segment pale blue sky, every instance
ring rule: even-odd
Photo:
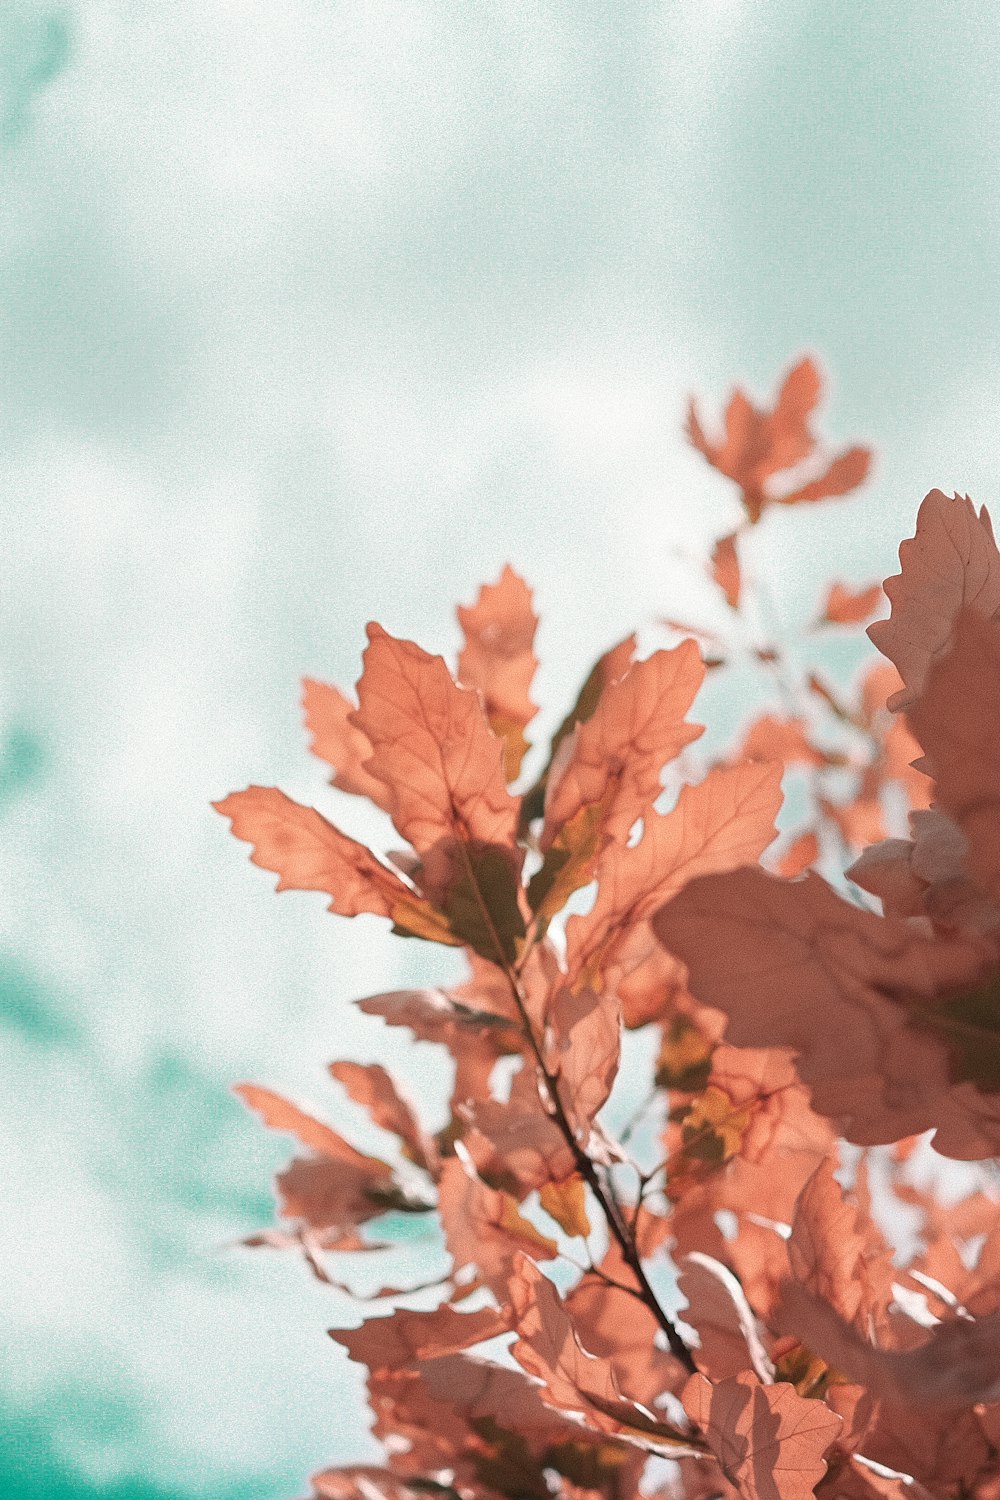
[[[810,616],[825,577],[884,577],[928,487],[960,488],[993,503],[997,462],[999,23],[994,5],[736,0],[390,3],[373,0],[9,0],[0,15],[0,492],[3,496],[0,905],[4,1261],[0,1335],[11,1350],[0,1417],[0,1491],[19,1497],[291,1496],[320,1461],[364,1451],[344,1368],[322,1331],[346,1310],[287,1260],[216,1253],[269,1214],[268,1174],[284,1155],[226,1095],[227,1083],[249,1075],[334,1105],[321,1065],[338,1053],[415,1063],[404,1043],[351,1010],[350,998],[445,970],[369,926],[325,918],[318,897],[276,897],[207,803],[250,780],[277,783],[377,837],[378,821],[339,806],[305,751],[296,702],[303,672],[352,683],[368,617],[439,650],[455,646],[454,607],[509,560],[534,583],[542,610],[540,695],[554,724],[593,656],[638,621],[719,607],[671,548],[698,555],[735,517],[727,487],[683,447],[679,424],[689,388],[716,407],[735,378],[764,395],[798,352],[814,350],[832,376],[825,426],[836,439],[872,441],[880,456],[863,499],[767,519],[754,543],[791,633]]]

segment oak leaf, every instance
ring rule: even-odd
[[[900,1350],[876,1347],[823,1299],[797,1282],[785,1285],[776,1320],[852,1381],[864,1386],[873,1395],[905,1408],[920,1407],[959,1411],[975,1404],[1000,1401],[1000,1310],[979,1319],[956,1318],[937,1324],[927,1342],[914,1349]]]
[[[523,731],[538,710],[529,694],[537,662],[532,649],[538,621],[532,606],[531,590],[508,564],[495,584],[482,585],[475,605],[456,609],[465,640],[458,662],[459,682],[480,692],[490,727],[503,743],[506,780],[515,780],[528,745]]]
[[[507,1288],[513,1263],[519,1252],[529,1251],[537,1259],[550,1259],[558,1253],[556,1244],[519,1213],[515,1199],[505,1192],[491,1188],[481,1181],[465,1151],[445,1161],[440,1176],[438,1208],[455,1273],[471,1265],[477,1269],[480,1282],[491,1289],[501,1303],[508,1301]]]
[[[789,883],[758,870],[744,869],[696,880],[658,912],[652,925],[662,941],[688,965],[691,991],[700,1002],[724,1010],[729,1017],[727,1039],[736,1046],[790,1047],[798,1054],[798,1074],[811,1089],[814,1109],[835,1119],[848,1139],[864,1144],[886,1143],[936,1126],[935,1147],[944,1154],[966,1158],[994,1155],[1000,1143],[1000,1099],[961,1083],[952,1088],[951,1053],[941,1038],[959,1033],[964,1024],[960,998],[966,993],[974,1013],[982,982],[996,963],[995,948],[977,934],[932,938],[896,918],[880,918],[845,902],[815,873]]]
[[[449,931],[447,920],[368,849],[340,831],[314,809],[301,806],[276,788],[251,786],[212,805],[230,820],[234,836],[252,844],[251,862],[280,876],[277,889],[319,890],[332,898],[328,909],[346,917],[366,913],[389,917],[399,929],[449,945],[462,942]]]
[[[440,1166],[436,1145],[421,1125],[413,1105],[384,1067],[378,1064],[362,1064],[350,1061],[337,1061],[329,1064],[329,1072],[345,1089],[351,1098],[367,1111],[375,1124],[401,1138],[414,1162],[434,1176]]]
[[[936,488],[927,494],[918,511],[915,536],[902,542],[899,549],[901,572],[886,580],[884,587],[891,604],[891,616],[870,626],[867,633],[880,652],[894,663],[904,684],[889,701],[890,710],[908,709],[921,694],[930,665],[950,649],[959,615],[967,608],[990,620],[1000,612],[1000,554],[994,540],[990,518],[984,506],[978,513],[968,497],[948,498]]]
[[[805,484],[778,494],[769,483],[775,476],[795,467],[813,455],[817,445],[808,423],[822,390],[818,367],[806,357],[789,372],[780,388],[773,411],[756,409],[742,389],[735,389],[725,412],[725,436],[719,443],[709,439],[703,430],[693,398],[689,404],[686,431],[690,442],[702,452],[712,466],[738,484],[749,521],[756,523],[768,505],[803,503],[846,493],[858,486],[867,475],[871,457],[869,450],[856,446],[835,458],[824,472]]]
[[[541,1397],[558,1411],[580,1414],[589,1427],[635,1441],[664,1456],[696,1453],[703,1450],[699,1440],[622,1395],[609,1362],[583,1349],[568,1312],[555,1287],[525,1255],[516,1261],[510,1285],[510,1295],[518,1338],[510,1351],[528,1373],[542,1382]]]
[[[366,735],[352,723],[350,717],[357,708],[337,687],[309,678],[304,678],[302,704],[306,727],[311,736],[310,751],[333,767],[331,783],[342,790],[367,797],[378,806],[388,811],[389,797],[387,785],[366,771],[365,764],[372,754],[372,747]]]
[[[625,842],[634,823],[650,808],[662,790],[661,770],[704,731],[701,726],[684,721],[704,678],[704,667],[694,641],[685,641],[672,650],[662,650],[631,666],[624,676],[604,688],[593,714],[573,731],[571,751],[550,774],[545,802],[545,821],[540,840],[542,850],[548,849],[561,828],[588,806],[600,807],[602,833],[619,842]]]
[[[741,570],[736,545],[738,531],[724,536],[715,543],[710,560],[710,575],[721,589],[730,607],[735,610],[739,608],[742,585]]]
[[[841,1418],[820,1402],[802,1399],[789,1384],[764,1385],[754,1374],[747,1372],[713,1385],[703,1374],[692,1375],[682,1394],[686,1412],[705,1433],[727,1479],[736,1486],[743,1500],[808,1500],[827,1468],[824,1458],[841,1430]]]
[[[876,583],[854,589],[834,581],[829,587],[819,619],[821,624],[858,624],[869,618],[878,607],[883,595],[882,584]]]
[[[506,788],[501,745],[489,727],[477,692],[456,684],[442,658],[428,654],[412,642],[394,638],[376,624],[370,624],[363,672],[357,686],[359,707],[350,720],[370,741],[373,753],[365,768],[388,786],[392,820],[400,833],[422,857],[443,840],[513,848],[519,805]]]
[[[486,1307],[470,1312],[461,1312],[446,1303],[432,1310],[420,1311],[398,1308],[389,1316],[370,1318],[354,1329],[329,1329],[330,1337],[345,1348],[350,1359],[365,1365],[375,1373],[458,1352],[504,1333],[511,1326],[507,1310]]]
[[[952,648],[930,667],[921,696],[910,707],[909,718],[933,769],[938,804],[952,818],[967,840],[969,870],[995,904],[1000,904],[1000,623],[967,608],[955,619]],[[997,584],[1000,593],[1000,561]]]
[[[725,870],[756,860],[776,835],[774,820],[781,805],[781,767],[775,764],[746,763],[733,767],[715,767],[702,783],[683,787],[675,807],[667,814],[650,813],[645,819],[643,835],[636,846],[609,845],[598,868],[598,893],[590,913],[572,916],[567,923],[567,969],[572,987],[600,987],[602,973],[618,946],[636,925],[650,917],[659,904],[703,872]]]

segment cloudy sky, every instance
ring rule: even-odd
[[[0,483],[5,511],[0,566],[0,1044],[4,1274],[0,1282],[0,1492],[17,1498],[267,1500],[301,1494],[310,1467],[371,1452],[354,1379],[322,1332],[349,1309],[289,1260],[225,1247],[271,1217],[269,1174],[284,1156],[226,1091],[247,1076],[339,1108],[322,1066],[333,1055],[387,1059],[431,1087],[435,1064],[348,1006],[354,996],[449,974],[368,925],[324,917],[319,897],[275,896],[207,804],[256,779],[345,815],[306,752],[297,703],[303,673],[351,684],[369,617],[438,651],[457,644],[453,608],[509,560],[529,577],[542,610],[540,696],[551,728],[593,657],[638,622],[719,608],[690,564],[736,517],[727,488],[684,448],[679,426],[688,389],[717,404],[735,379],[764,396],[795,355],[813,350],[831,376],[826,425],[836,439],[872,441],[879,463],[862,499],[767,519],[754,543],[793,636],[831,572],[856,582],[885,576],[925,490],[936,485],[994,503],[1000,358],[997,9],[988,3],[789,0],[397,0],[9,0],[0,10]],[[352,831],[379,837],[377,823],[352,809]],[[433,1262],[432,1240],[405,1253]]]

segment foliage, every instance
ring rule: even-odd
[[[216,804],[279,887],[322,891],[337,914],[382,916],[402,935],[466,949],[469,978],[457,987],[371,996],[361,1010],[449,1050],[455,1066],[448,1121],[435,1132],[382,1065],[334,1062],[333,1078],[399,1145],[394,1162],[360,1152],[329,1125],[261,1086],[241,1085],[244,1100],[303,1149],[278,1179],[283,1228],[256,1233],[247,1243],[298,1246],[317,1278],[330,1280],[330,1253],[371,1247],[365,1228],[392,1210],[439,1216],[451,1264],[435,1307],[406,1307],[407,1289],[384,1289],[393,1311],[331,1334],[368,1372],[369,1400],[385,1463],[318,1472],[313,1493],[328,1500],[499,1500],[743,1497],[747,1500],[994,1496],[1000,1491],[1000,1227],[990,1183],[949,1207],[917,1182],[918,1135],[932,1130],[939,1154],[987,1163],[1000,1153],[1000,562],[986,512],[932,490],[886,590],[892,613],[869,631],[883,655],[848,696],[792,660],[780,642],[757,638],[750,649],[776,680],[786,709],[757,716],[732,752],[691,781],[697,726],[687,717],[708,669],[723,671],[737,643],[688,637],[639,659],[631,636],[596,662],[533,779],[521,777],[532,723],[535,617],[528,585],[509,567],[458,615],[465,640],[454,677],[444,661],[372,624],[356,701],[316,680],[305,683],[306,724],[336,788],[375,801],[409,847],[383,858],[278,790],[253,786]],[[817,368],[805,359],[787,376],[771,412],[733,395],[720,442],[708,439],[692,402],[689,439],[739,489],[746,521],[717,544],[708,567],[739,629],[760,600],[741,574],[742,535],[774,505],[802,505],[853,490],[869,470],[866,448],[819,460],[808,420],[821,392]],[[640,1115],[615,1136],[602,1116],[619,1076],[622,1029],[654,1028],[658,1041]],[[881,589],[831,584],[814,630],[859,626],[879,607]],[[918,1214],[920,1243],[895,1259],[880,1218],[899,1204]],[[786,772],[806,812],[774,844]],[[847,858],[854,894],[843,895],[818,874]],[[910,837],[892,835],[893,808],[909,810]],[[659,1291],[675,1281],[677,1314]]]

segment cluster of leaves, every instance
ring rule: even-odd
[[[381,857],[279,790],[253,786],[217,804],[279,887],[323,891],[335,913],[386,917],[398,933],[466,949],[469,977],[453,988],[381,994],[358,1002],[363,1011],[451,1053],[455,1078],[445,1122],[434,1130],[383,1066],[337,1061],[331,1075],[400,1144],[395,1162],[364,1154],[323,1121],[261,1086],[240,1086],[246,1102],[305,1149],[277,1179],[283,1225],[248,1242],[299,1246],[317,1277],[329,1281],[330,1253],[372,1247],[364,1227],[393,1210],[438,1215],[450,1263],[436,1306],[407,1306],[407,1289],[384,1288],[391,1311],[332,1334],[363,1367],[384,1466],[350,1466],[314,1475],[314,1495],[329,1500],[511,1500],[739,1497],[760,1500],[995,1497],[1000,1491],[1000,1224],[989,1184],[948,1207],[916,1183],[917,1136],[932,1129],[938,1153],[985,1163],[1000,1153],[1000,562],[985,511],[932,491],[887,591],[892,614],[869,631],[884,657],[846,697],[765,639],[751,649],[779,686],[786,711],[760,714],[733,751],[693,782],[691,707],[710,664],[720,670],[736,646],[715,638],[706,659],[691,637],[638,660],[632,636],[596,662],[533,780],[524,778],[536,620],[528,587],[509,567],[458,615],[464,641],[454,676],[443,660],[372,625],[355,703],[334,687],[307,681],[304,706],[314,752],[333,768],[332,784],[383,808],[408,849]],[[692,405],[688,436],[739,487],[749,526],[772,504],[803,504],[851,490],[868,472],[868,451],[855,448],[803,479],[820,379],[809,359],[790,372],[771,413],[733,396],[721,444],[708,441]],[[615,1135],[604,1118],[619,1073],[622,1027],[655,1035],[640,1111]],[[861,625],[880,605],[881,589],[831,587],[816,629]],[[709,567],[741,628],[746,597],[737,531],[718,544]],[[879,1221],[898,1203],[921,1221],[916,1249],[895,1254]],[[775,842],[784,772],[799,778],[804,815]],[[838,893],[812,867],[836,868],[848,852],[856,900]],[[891,837],[893,812],[910,815],[910,837]]]

